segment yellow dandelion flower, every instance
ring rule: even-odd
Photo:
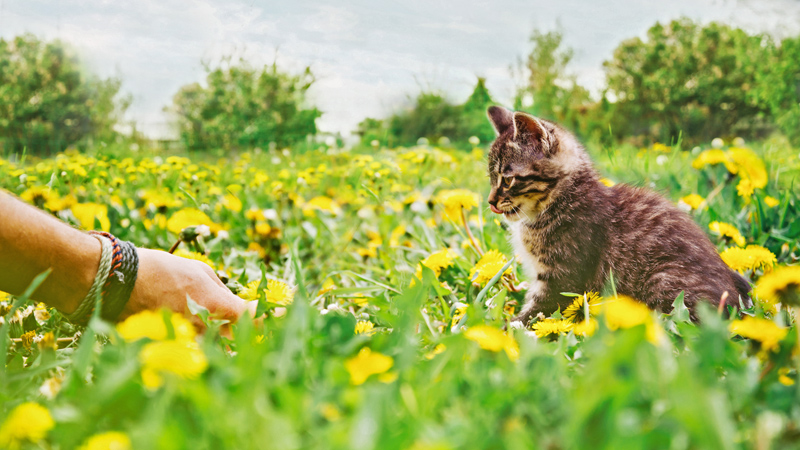
[[[328,402],[320,404],[320,412],[323,417],[327,420],[332,422],[337,421],[341,418],[341,414],[338,408],[334,405]]]
[[[456,306],[453,315],[451,322],[451,327],[455,326],[459,323],[466,313],[468,306],[464,305],[462,306]]]
[[[680,201],[687,205],[692,209],[695,210],[699,208],[705,200],[703,197],[695,193],[693,193],[688,195],[681,198]]]
[[[150,343],[145,346],[139,354],[139,358],[142,365],[142,380],[145,386],[151,389],[159,388],[163,383],[163,374],[172,374],[184,379],[196,379],[205,371],[208,365],[206,357],[195,341],[188,341],[170,340]]]
[[[743,273],[748,270],[755,270],[759,268],[765,271],[770,271],[777,261],[775,255],[769,250],[761,246],[755,245],[750,245],[745,248],[732,247],[724,250],[720,255],[725,263],[734,270]]]
[[[56,197],[58,194],[51,191],[50,187],[37,185],[29,188],[20,194],[20,198],[26,202],[40,207],[54,197]]]
[[[36,403],[28,402],[19,405],[12,410],[0,427],[0,448],[17,449],[25,442],[37,442],[43,439],[49,430],[53,428],[55,424],[47,408]]]
[[[598,322],[594,319],[590,318],[589,320],[585,320],[574,324],[572,330],[575,335],[587,337],[588,336],[592,336],[598,328]]]
[[[400,245],[400,238],[406,234],[406,227],[402,224],[393,229],[390,235],[389,245],[392,247],[396,247]]]
[[[336,286],[334,282],[331,278],[327,278],[323,283],[317,295],[320,296],[325,294],[331,291],[336,288]]]
[[[509,359],[513,361],[517,360],[519,356],[519,348],[517,342],[513,337],[503,333],[500,329],[485,325],[479,325],[469,328],[464,334],[465,338],[474,341],[483,349],[494,352],[505,351]]]
[[[729,326],[729,330],[733,333],[759,342],[763,351],[766,352],[777,350],[779,342],[787,335],[789,329],[780,327],[772,321],[768,319],[746,316],[741,320],[733,320]]]
[[[508,261],[504,254],[503,254],[497,250],[490,250],[484,254],[475,266],[470,270],[470,278],[472,282],[481,285],[485,284],[499,272]],[[505,274],[510,274],[512,271],[511,267],[507,267]]]
[[[242,201],[233,194],[228,194],[223,197],[222,201],[222,205],[229,210],[235,212],[240,212],[243,206]]]
[[[290,288],[287,284],[281,281],[271,279],[267,281],[266,298],[267,302],[283,306],[289,305],[293,302],[294,294],[294,289]]]
[[[266,250],[263,246],[256,242],[250,242],[248,245],[247,251],[250,252],[254,252],[260,256],[258,257],[263,259],[266,255],[267,254]]]
[[[238,296],[243,299],[249,301],[258,300],[259,296],[258,288],[260,284],[260,280],[255,280],[248,283],[238,292]]]
[[[651,310],[645,304],[623,295],[619,295],[615,297],[608,299],[604,304],[603,310],[606,322],[609,328],[613,330],[620,328],[629,328],[646,323],[652,320]]]
[[[603,311],[606,324],[610,330],[631,328],[640,325],[645,325],[646,329],[646,334],[648,341],[655,344],[660,340],[663,335],[663,330],[655,322],[652,316],[650,309],[643,303],[624,295],[618,295],[618,296],[606,299],[603,304]]]
[[[35,331],[31,330],[24,333],[20,336],[21,344],[22,342],[23,347],[29,350],[30,350],[33,343],[34,339],[37,335]]]
[[[425,359],[431,360],[437,355],[442,353],[446,350],[446,346],[443,344],[437,344],[432,350],[424,355]]]
[[[381,235],[377,232],[370,230],[366,232],[369,240],[367,244],[369,248],[377,248],[383,245],[383,241]]]
[[[356,322],[355,330],[355,334],[373,334],[374,325],[371,321],[365,320],[360,320]]]
[[[167,225],[167,220],[165,214],[156,214],[152,220],[148,219],[147,218],[143,219],[143,224],[148,231],[154,227],[157,227],[161,229],[165,229]]]
[[[139,197],[144,201],[146,206],[164,210],[167,208],[178,207],[182,205],[182,202],[174,197],[172,193],[166,190],[153,189],[140,193]]]
[[[720,149],[712,149],[701,152],[692,163],[692,167],[696,169],[700,169],[708,165],[714,165],[722,163],[725,164],[729,164],[730,160],[724,151]]]
[[[394,364],[393,358],[382,354],[378,352],[374,352],[367,347],[363,347],[355,357],[348,359],[345,363],[345,369],[349,372],[352,385],[361,385],[372,375],[381,374],[388,371]]]
[[[454,261],[458,256],[456,252],[450,249],[444,249],[439,251],[438,251],[431,254],[420,262],[420,264],[429,268],[435,273],[437,277],[440,275],[442,270],[452,265]],[[422,279],[422,270],[419,265],[415,277]]]
[[[724,237],[728,237],[732,239],[735,243],[741,247],[745,246],[745,239],[739,231],[734,225],[728,223],[715,221],[709,224],[709,229],[716,234]]]
[[[110,222],[108,216],[108,206],[95,203],[79,203],[72,206],[71,210],[76,219],[80,222],[81,227],[87,230],[95,229],[95,219],[100,224],[100,228],[104,231],[110,231]]]
[[[652,146],[652,151],[657,152],[659,152],[668,153],[672,151],[672,147],[661,143],[655,142]]]
[[[786,386],[791,386],[795,384],[795,381],[789,375],[790,371],[790,367],[784,367],[778,370],[778,375],[779,375],[778,379],[780,383]]]
[[[455,190],[446,190],[439,193],[436,198],[436,202],[444,206],[445,210],[445,215],[451,220],[461,222],[462,209],[465,213],[478,206],[478,195],[471,191],[464,189],[457,189]]]
[[[749,197],[751,197],[754,191],[755,186],[753,184],[750,179],[746,178],[741,178],[737,186],[737,194],[741,197],[745,198],[748,204],[749,202]]]
[[[168,332],[162,311],[145,310],[127,318],[116,326],[117,330],[121,337],[127,341],[135,341],[143,338],[147,338],[158,341],[168,339]],[[174,333],[175,339],[183,341],[192,341],[196,335],[195,329],[191,322],[183,316],[177,313],[170,313],[169,317]]]
[[[766,196],[764,199],[764,203],[770,208],[778,206],[781,202],[779,200],[771,196]]]
[[[184,229],[191,226],[204,225],[208,226],[213,231],[220,229],[219,225],[215,224],[205,213],[195,208],[184,208],[174,213],[167,222],[166,226],[168,230],[175,234],[179,234]]]
[[[265,220],[265,218],[262,210],[256,209],[248,209],[245,213],[245,217],[249,220],[254,221],[258,221]]]
[[[310,212],[312,215],[314,210],[327,212],[334,215],[339,215],[341,212],[341,208],[335,200],[325,196],[317,196],[306,202],[303,208],[304,212]]]
[[[737,172],[740,177],[749,181],[750,185],[754,188],[763,188],[767,185],[768,177],[764,162],[761,158],[750,149],[734,147],[728,150],[728,156],[738,168]]]
[[[124,433],[116,431],[110,431],[103,433],[97,434],[89,438],[84,445],[79,448],[79,450],[130,450],[132,445],[128,436]]]
[[[600,179],[600,181],[601,183],[608,187],[612,187],[616,185],[616,182],[608,178],[604,178],[606,177]]]
[[[800,266],[785,266],[777,269],[770,273],[765,275],[758,280],[755,290],[757,297],[771,305],[778,303],[793,305],[800,303]]]
[[[175,250],[173,254],[180,257],[193,260],[199,261],[204,263],[211,267],[212,269],[216,270],[215,264],[206,255],[196,252],[179,248],[180,249]]]
[[[575,299],[562,313],[562,317],[565,319],[575,323],[581,322],[587,319],[584,314],[584,304],[586,300],[588,300],[589,308],[589,315],[593,316],[599,313],[601,307],[600,302],[603,300],[597,292],[592,291],[576,297]]]
[[[257,222],[253,228],[257,236],[261,238],[268,238],[271,236],[273,228],[269,224],[265,222]]]
[[[71,209],[74,205],[78,203],[76,198],[70,194],[63,197],[59,197],[55,195],[48,199],[44,205],[48,210],[56,212]]]
[[[568,333],[572,329],[573,325],[571,321],[562,319],[546,318],[548,319],[540,320],[532,325],[532,329],[538,338],[548,337],[552,339],[557,339],[559,335]]]
[[[373,258],[377,257],[377,251],[376,247],[373,247],[369,246],[367,247],[357,248],[356,251],[361,257],[366,258]]]

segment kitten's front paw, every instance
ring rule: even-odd
[[[519,324],[519,328],[524,329],[526,328],[530,321],[532,316],[528,313],[523,312],[518,315],[512,318],[509,325],[511,327],[515,327],[514,323],[515,324]]]
[[[509,328],[512,329],[523,329],[526,327],[525,326],[522,321],[518,320],[512,320],[509,324]]]

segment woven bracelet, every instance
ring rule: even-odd
[[[101,316],[105,321],[115,322],[126,305],[129,299],[138,275],[138,254],[136,248],[132,243],[120,240],[111,234],[104,232],[90,232],[91,234],[103,236],[112,241],[114,245],[114,251],[112,261],[112,269],[104,286]]]
[[[67,319],[75,323],[83,324],[87,323],[93,312],[98,296],[100,296],[102,302],[102,289],[106,281],[111,270],[113,242],[106,237],[98,235],[94,235],[100,242],[102,247],[100,261],[97,272],[89,292],[81,302],[73,313],[66,315]]]

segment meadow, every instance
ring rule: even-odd
[[[800,391],[795,313],[798,306],[800,238],[800,154],[783,140],[776,139],[755,143],[716,140],[690,150],[663,145],[593,149],[592,155],[607,184],[626,182],[658,190],[694,217],[729,264],[753,282],[755,305],[741,319],[710,308],[700,309],[701,327],[690,322],[680,296],[671,314],[660,314],[615,293],[612,281],[602,293],[572,293],[574,305],[524,329],[503,329],[522,303],[524,277],[508,243],[505,223],[487,209],[486,143],[467,151],[424,145],[402,148],[248,151],[217,158],[204,154],[165,154],[145,149],[96,149],[83,154],[70,149],[51,158],[0,157],[0,187],[82,229],[105,229],[140,246],[167,250],[182,239],[175,254],[209,263],[236,294],[256,302],[264,323],[245,320],[233,326],[232,337],[219,335],[220,324],[195,307],[209,329],[199,336],[184,318],[164,312],[139,314],[116,326],[94,318],[87,328],[76,327],[45,305],[0,293],[0,340],[7,349],[6,364],[0,367],[0,448],[273,449],[468,449],[665,448],[675,449],[800,448]]]

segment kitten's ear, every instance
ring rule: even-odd
[[[543,123],[536,118],[528,114],[521,112],[515,112],[513,116],[514,132],[514,140],[521,139],[529,141],[537,141],[545,143],[549,143],[549,135]]]
[[[498,135],[502,134],[513,126],[513,112],[503,107],[495,106],[490,106],[487,111],[487,115]]]

